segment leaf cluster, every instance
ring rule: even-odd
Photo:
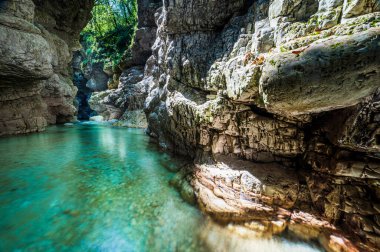
[[[123,53],[131,47],[137,25],[137,4],[136,0],[96,0],[95,5],[92,11],[92,18],[81,34],[81,42],[88,58],[81,64],[85,65],[91,63],[91,64],[100,62],[104,63],[105,67],[113,67],[119,63]]]

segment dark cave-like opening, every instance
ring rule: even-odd
[[[96,115],[96,112],[92,110],[89,104],[89,100],[93,91],[86,86],[86,85],[89,80],[85,77],[85,75],[80,66],[83,61],[85,56],[80,52],[82,51],[74,52],[73,57],[72,65],[73,71],[73,81],[74,85],[78,88],[75,101],[74,101],[78,111],[77,114],[77,119],[82,121],[83,120],[89,120],[90,117]]]
[[[380,146],[380,134],[377,134],[375,137],[375,144],[379,146]]]

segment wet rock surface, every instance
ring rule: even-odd
[[[300,171],[274,163],[267,164],[250,162],[236,158],[217,156],[217,163],[213,165],[196,165],[193,175],[190,179],[200,208],[214,219],[222,223],[229,223],[235,233],[245,228],[259,237],[271,237],[286,231],[304,240],[317,241],[328,251],[377,251],[374,244],[363,242],[355,233],[343,232],[334,218],[341,208],[349,212],[361,211],[361,214],[349,214],[345,217],[350,225],[356,225],[357,230],[363,229],[371,232],[376,224],[362,215],[370,214],[371,205],[356,205],[364,203],[349,203],[351,197],[358,194],[360,189],[348,184],[335,185],[331,178],[323,177],[316,173],[305,175]],[[322,206],[325,210],[325,214],[321,214],[313,205],[317,205],[322,202]],[[352,208],[339,205],[340,200],[343,196],[343,204],[349,204]],[[376,236],[369,233],[366,237],[375,241]],[[357,197],[354,202],[362,202]]]
[[[378,1],[219,1],[217,6],[213,1],[164,1],[164,5],[155,15],[158,26],[157,37],[153,47],[153,55],[148,59],[143,81],[149,82],[149,94],[145,102],[149,134],[156,139],[162,148],[194,158],[196,164],[191,179],[201,208],[219,221],[243,223],[258,219],[262,222],[275,219],[284,220],[286,228],[308,238],[317,239],[330,251],[376,250],[380,245],[377,218],[380,199],[378,169],[380,164],[378,107],[380,82],[379,70],[380,8]],[[248,161],[235,161],[236,157]]]
[[[234,1],[168,1],[140,0],[139,5],[139,25],[131,57],[124,59],[120,66],[120,75],[115,75],[116,89],[95,93],[88,104],[100,115],[92,119],[101,121],[124,118],[130,127],[144,127],[148,124],[147,132],[156,139],[161,147],[195,159],[194,169],[181,179],[188,179],[195,190],[194,196],[188,183],[180,183],[181,192],[188,201],[193,201],[193,195],[202,209],[220,222],[230,222],[234,229],[239,230],[243,227],[272,234],[280,233],[286,229],[306,239],[319,240],[328,251],[377,251],[380,247],[380,78],[379,73],[380,23],[380,4],[376,0],[302,1],[265,0],[257,1],[240,0]],[[92,1],[68,1],[66,5],[57,1],[24,0],[1,2],[0,9],[0,116],[0,135],[42,131],[46,125],[73,120],[75,112],[73,101],[76,89],[71,83],[67,68],[73,49],[79,46],[75,38],[88,19]],[[96,83],[89,88],[101,90]]]
[[[15,134],[42,131],[49,124],[62,123],[74,120],[76,111],[73,102],[77,89],[73,84],[68,70],[71,59],[71,53],[78,44],[79,33],[89,19],[93,1],[89,0],[77,1],[68,1],[63,6],[60,1],[25,0],[20,1],[12,0],[0,2],[0,88],[1,95],[0,102],[1,106],[0,117],[0,135]]]

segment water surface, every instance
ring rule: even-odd
[[[158,150],[155,144],[150,143],[148,138],[142,130],[117,128],[95,125],[76,125],[71,127],[63,126],[50,127],[45,133],[11,137],[0,138],[0,251],[318,251],[318,249],[305,243],[285,240],[281,238],[267,240],[263,239],[245,239],[212,222],[194,207],[189,205],[182,200],[176,190],[168,184],[175,174],[166,169],[167,166],[180,166],[181,162]]]

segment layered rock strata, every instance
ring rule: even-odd
[[[380,247],[380,225],[378,221],[380,197],[380,125],[379,120],[380,56],[380,3],[374,0],[306,1],[243,1],[164,1],[164,6],[156,15],[158,29],[152,57],[148,59],[144,80],[150,82],[149,93],[145,105],[149,126],[148,133],[157,139],[162,147],[194,158],[197,165],[190,177],[195,188],[199,205],[207,212],[222,221],[248,222],[273,218],[281,221],[298,223],[311,227],[319,221],[315,233],[309,236],[331,245],[329,249],[339,251],[335,242],[344,244],[343,250],[357,249],[370,250]],[[329,231],[343,229],[352,242],[334,235]],[[247,160],[250,164],[238,165],[229,164],[235,157]],[[290,229],[297,233],[298,226],[294,225]],[[306,219],[297,212],[305,212]]]
[[[67,1],[63,5],[61,1],[25,0],[9,0],[0,2],[0,124],[0,135],[16,134],[41,131],[49,124],[68,122],[74,119],[76,111],[73,102],[77,89],[73,86],[68,69],[73,49],[78,47],[78,41],[79,33],[88,21],[93,3],[93,0]]]
[[[147,60],[152,54],[151,48],[155,40],[157,27],[154,18],[154,14],[158,8],[162,6],[162,1],[152,0],[138,0],[138,28],[135,35],[134,43],[132,47],[130,55],[122,60],[119,66],[121,74],[114,74],[114,80],[117,84],[117,89],[94,93],[91,97],[90,102],[90,107],[94,110],[106,120],[119,119],[118,125],[131,127],[146,128],[147,124],[145,113],[143,112],[144,102],[148,94],[149,81],[143,80],[144,70]]]

